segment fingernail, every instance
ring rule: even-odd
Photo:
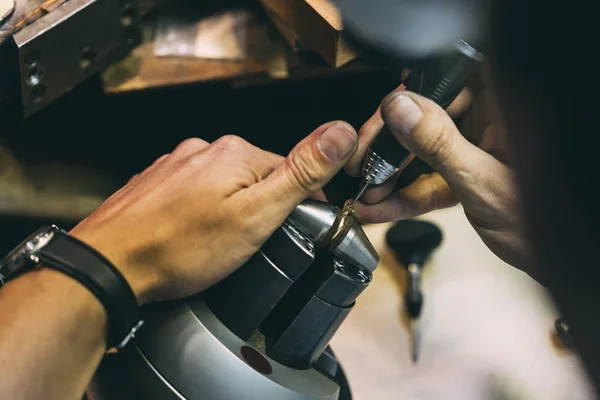
[[[385,121],[390,125],[390,129],[395,132],[406,135],[410,134],[414,127],[419,123],[423,116],[423,113],[419,106],[407,95],[400,93],[401,94],[396,94],[391,98],[389,100],[385,106]]]
[[[333,163],[337,163],[345,159],[352,151],[355,147],[357,139],[357,135],[353,129],[346,124],[340,123],[334,123],[323,132],[317,143],[317,145],[323,154]]]

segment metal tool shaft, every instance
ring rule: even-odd
[[[367,177],[361,181],[361,184],[358,192],[351,204],[350,203],[349,207],[353,207],[365,191],[369,186],[371,181],[370,178]]]
[[[418,359],[420,342],[419,320],[422,308],[423,296],[421,290],[421,266],[415,263],[413,263],[408,266],[408,277],[407,290],[405,298],[407,311],[410,318],[411,350],[413,363],[417,363]]]
[[[420,340],[420,328],[419,324],[420,320],[419,318],[412,318],[410,322],[411,346],[412,361],[415,365],[418,361],[419,356]]]

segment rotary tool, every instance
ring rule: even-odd
[[[425,65],[421,68],[412,70],[404,81],[405,89],[431,99],[443,108],[447,108],[466,86],[468,80],[476,66],[483,60],[483,54],[464,41],[460,41],[449,54],[432,60],[430,65]],[[410,152],[397,141],[385,123],[379,134],[367,151],[363,162],[361,183],[357,194],[351,204],[353,206],[369,186],[382,184],[399,171],[409,160]]]

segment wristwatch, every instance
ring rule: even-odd
[[[137,300],[133,291],[123,276],[116,267],[96,250],[56,226],[52,225],[41,229],[34,233],[8,254],[0,263],[0,290],[6,282],[41,266],[57,270],[73,278],[92,292],[105,307],[108,317],[107,338],[108,348],[122,349],[134,336],[137,330],[143,325],[143,321],[139,319],[139,313]]]

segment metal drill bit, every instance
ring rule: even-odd
[[[351,204],[350,203],[349,207],[353,207],[358,200],[362,195],[368,187],[370,185],[371,181],[368,177],[365,177],[361,182],[361,184],[358,192]]]
[[[414,318],[410,320],[411,336],[411,348],[413,365],[417,363],[419,354],[420,339],[419,322],[419,318]]]

